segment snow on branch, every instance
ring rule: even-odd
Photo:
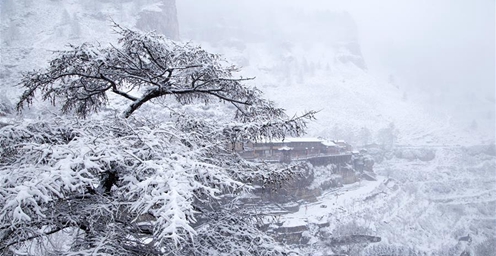
[[[162,36],[151,33],[146,34],[116,26],[116,31],[120,34],[119,45],[104,47],[87,43],[77,46],[73,46],[70,50],[58,52],[58,56],[51,61],[47,70],[31,72],[25,75],[21,83],[26,89],[17,105],[18,110],[22,110],[25,104],[30,104],[38,91],[42,94],[42,98],[55,104],[60,102],[63,111],[68,112],[74,110],[77,114],[84,116],[97,111],[108,104],[108,93],[113,93],[130,101],[128,108],[123,112],[126,119],[144,104],[152,99],[169,95],[175,97],[177,101],[186,104],[196,101],[208,102],[215,99],[239,105],[250,105],[259,100],[259,94],[256,89],[244,86],[241,82],[248,79],[231,77],[237,69],[233,66],[228,65],[219,55],[209,53],[199,47],[186,43],[180,43],[171,41]]]
[[[74,241],[67,245],[66,255],[144,255],[162,255],[164,251],[201,255],[217,252],[221,255],[243,254],[250,255],[283,255],[282,251],[271,238],[260,233],[253,222],[243,222],[242,216],[230,216],[222,202],[226,197],[250,190],[251,185],[282,182],[296,173],[297,166],[270,166],[243,160],[231,147],[238,142],[280,139],[289,135],[298,136],[303,134],[308,121],[314,119],[316,112],[312,111],[290,118],[271,101],[264,99],[261,91],[244,85],[245,78],[232,78],[236,68],[227,64],[219,55],[209,53],[197,46],[174,42],[152,33],[147,34],[115,26],[121,37],[117,45],[105,47],[86,43],[58,53],[45,71],[27,73],[22,80],[25,90],[16,107],[21,110],[40,94],[43,99],[61,105],[63,112],[73,112],[87,118],[81,119],[68,115],[60,117],[43,117],[43,120],[25,120],[0,128],[0,252],[20,250],[36,239],[45,239],[58,232],[71,232]],[[90,115],[107,106],[112,93],[122,98],[127,105],[122,117]],[[221,101],[232,107],[216,113],[223,118],[206,118],[201,114],[179,111],[181,107],[194,109],[198,102],[209,108]],[[136,111],[144,104],[167,96],[171,99],[156,108],[150,107],[157,115],[144,114]],[[208,249],[213,240],[223,246],[216,251]],[[206,221],[214,231],[209,239],[208,229],[201,228]]]
[[[20,233],[15,240],[4,239],[5,243],[1,243],[0,247],[15,244],[15,241],[24,241],[32,237],[37,237],[40,231],[33,231],[32,226],[42,225],[61,229],[69,227],[76,227],[88,233],[98,233],[105,224],[98,221],[108,219],[105,214],[96,214],[93,209],[105,207],[109,209],[110,215],[125,227],[139,225],[143,216],[151,216],[149,220],[153,227],[151,232],[158,246],[172,240],[177,245],[187,237],[197,235],[192,226],[195,222],[194,201],[206,197],[215,198],[227,191],[244,190],[250,187],[230,177],[224,166],[209,160],[215,146],[203,147],[204,141],[178,131],[173,123],[162,122],[150,127],[136,121],[130,122],[117,119],[113,121],[100,120],[56,119],[45,122],[37,121],[25,122],[5,127],[0,130],[1,159],[0,164],[0,227]],[[77,213],[67,213],[70,207],[77,209]],[[109,207],[109,199],[115,202]],[[93,216],[89,220],[85,215]]]

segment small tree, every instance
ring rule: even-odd
[[[391,150],[393,148],[396,141],[397,140],[398,132],[393,122],[391,122],[387,128],[380,129],[377,133],[377,138],[382,147],[387,150]]]
[[[173,42],[155,34],[144,34],[116,26],[116,31],[121,35],[118,46],[102,47],[98,45],[84,44],[59,53],[46,70],[25,74],[22,84],[26,89],[17,105],[19,111],[40,92],[43,99],[60,106],[64,112],[73,112],[88,119],[74,118],[70,116],[33,121],[25,121],[0,129],[0,252],[5,253],[26,250],[32,241],[48,239],[53,235],[64,231],[69,233],[67,246],[56,254],[79,255],[166,255],[278,255],[284,252],[272,239],[259,231],[249,215],[237,207],[227,207],[226,202],[238,193],[249,190],[252,180],[266,183],[279,182],[293,174],[293,167],[274,170],[265,165],[248,162],[231,150],[231,145],[237,141],[279,138],[289,135],[297,136],[303,133],[307,120],[313,118],[314,112],[309,112],[299,117],[289,118],[271,102],[263,99],[260,91],[241,84],[245,79],[231,78],[235,68],[225,64],[219,55],[208,53],[199,47]],[[217,101],[231,104],[234,114],[225,122],[218,121],[224,119],[204,119],[199,115],[179,110],[182,105],[211,104]],[[110,92],[128,102],[122,118],[105,115],[91,115],[109,104]],[[152,119],[137,109],[155,98],[172,98],[168,106]]]
[[[362,127],[359,132],[359,140],[361,144],[362,145],[364,146],[368,144],[371,137],[371,133],[368,128],[364,127]]]

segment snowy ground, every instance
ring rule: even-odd
[[[322,223],[329,222],[331,230],[346,223],[355,222],[371,230],[375,236],[381,237],[384,244],[411,246],[423,251],[433,253],[452,248],[458,244],[458,239],[468,234],[472,237],[474,245],[496,237],[496,170],[496,156],[483,153],[478,153],[462,148],[442,148],[437,150],[436,158],[429,162],[415,161],[393,158],[375,166],[375,170],[378,174],[378,181],[364,181],[325,193],[320,197],[318,202],[302,206],[299,211],[283,216],[284,226],[298,226],[310,223]]]
[[[284,227],[288,227],[301,226],[310,223],[323,223],[327,222],[328,217],[338,212],[346,213],[348,208],[353,205],[354,202],[363,200],[381,185],[384,181],[386,177],[378,177],[378,181],[363,181],[359,183],[351,184],[340,188],[325,192],[323,195],[318,198],[318,202],[301,205],[299,211],[297,212],[285,215],[282,219]]]

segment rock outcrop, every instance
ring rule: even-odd
[[[48,0],[1,0],[0,5],[1,22],[0,31],[0,94],[4,95],[12,101],[18,98],[20,91],[15,85],[19,83],[21,77],[21,73],[46,66],[54,51],[65,50],[69,44],[77,45],[86,42],[105,44],[110,42],[114,43],[117,36],[113,31],[113,22],[125,27],[147,31],[155,31],[175,40],[179,39],[179,27],[175,0],[96,0],[74,1]]]

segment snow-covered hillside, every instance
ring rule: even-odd
[[[251,83],[263,89],[268,97],[287,109],[289,114],[311,109],[320,111],[315,122],[310,127],[310,135],[345,139],[355,144],[378,142],[378,131],[394,125],[399,144],[474,144],[494,141],[494,130],[478,123],[458,127],[449,114],[435,113],[421,106],[422,101],[407,89],[400,79],[386,78],[367,70],[366,60],[361,54],[357,27],[352,17],[347,12],[305,11],[285,6],[276,12],[259,6],[245,5],[247,11],[239,17],[233,13],[222,13],[214,9],[202,10],[201,16],[194,8],[178,10],[183,38],[213,51],[224,54],[226,58],[242,68],[240,75],[257,78]],[[16,1],[2,1],[0,84],[0,94],[5,96],[2,102],[12,105],[17,99],[21,89],[14,87],[19,81],[21,72],[44,67],[54,50],[62,50],[69,44],[79,44],[86,41],[104,44],[115,41],[111,19],[123,26],[161,32],[175,39],[179,38],[179,25],[177,21],[175,1],[165,0],[130,1]]]
[[[480,243],[485,243],[496,235],[493,231],[495,206],[495,157],[493,151],[475,153],[466,145],[489,144],[494,143],[494,124],[476,127],[463,124],[447,111],[439,112],[428,108],[424,103],[427,96],[410,90],[408,82],[401,78],[375,73],[367,68],[367,60],[361,56],[357,30],[351,17],[340,12],[315,12],[281,8],[280,12],[271,12],[258,6],[245,6],[249,10],[240,17],[228,14],[218,15],[219,10],[208,10],[201,16],[183,18],[182,34],[184,38],[199,42],[212,51],[223,53],[230,60],[242,67],[242,76],[257,78],[251,82],[259,87],[290,114],[310,109],[319,110],[316,121],[310,125],[310,135],[345,139],[357,145],[375,142],[380,142],[381,132],[389,129],[397,138],[396,144],[435,151],[435,158],[431,161],[399,158],[394,156],[374,167],[379,176],[377,181],[348,185],[336,192],[324,193],[318,203],[301,206],[298,212],[282,217],[285,226],[289,227],[326,222],[330,224],[330,231],[346,223],[355,222],[383,239],[381,245],[406,247],[435,255],[459,255],[465,245],[459,239],[470,234],[473,240],[471,251]],[[326,248],[317,245],[309,255],[325,255]],[[212,23],[201,23],[201,18],[208,18]],[[292,28],[292,33],[284,33],[287,27]],[[315,26],[314,19],[318,19],[321,26]],[[333,33],[318,28],[329,27]],[[488,117],[487,122],[494,120]]]
[[[448,115],[441,115],[426,109],[416,95],[411,95],[399,85],[391,81],[357,66],[354,62],[343,62],[341,56],[356,56],[342,48],[337,48],[319,43],[308,46],[303,44],[285,45],[270,45],[258,43],[245,43],[237,42],[236,46],[211,47],[212,51],[221,52],[230,60],[243,67],[242,75],[257,78],[251,83],[262,88],[267,95],[290,113],[311,109],[320,111],[317,121],[311,125],[310,133],[315,136],[346,139],[356,144],[363,143],[362,134],[364,130],[370,133],[369,143],[377,141],[377,133],[393,123],[398,131],[398,143],[419,145],[432,144],[470,144],[495,141],[490,129],[484,131],[463,127],[456,127]]]
[[[375,166],[375,172],[379,174],[376,181],[365,181],[348,185],[325,192],[317,200],[300,206],[299,211],[279,216],[278,221],[282,227],[288,228],[307,227],[308,231],[302,234],[310,241],[304,251],[312,255],[325,255],[326,248],[324,232],[336,237],[343,231],[364,235],[370,235],[382,238],[379,244],[370,244],[360,255],[384,255],[371,252],[398,246],[404,249],[414,249],[426,254],[390,254],[394,255],[460,255],[463,250],[474,252],[485,246],[494,246],[496,218],[494,214],[496,210],[496,172],[496,152],[494,147],[482,146],[473,147],[445,147],[429,148],[437,153],[433,161],[408,160],[394,157]],[[463,237],[470,237],[469,243],[464,243]],[[319,225],[328,227],[314,229]],[[474,255],[488,256],[478,252]]]
[[[259,2],[255,5],[242,5],[247,11],[241,14],[229,11],[229,3],[221,10],[214,8],[203,10],[201,16],[186,4],[178,4],[183,38],[199,42],[213,51],[222,53],[230,60],[242,67],[242,76],[256,77],[253,84],[262,88],[267,95],[290,113],[311,109],[320,110],[317,121],[311,125],[310,135],[345,139],[355,144],[378,142],[378,132],[393,124],[397,133],[398,143],[419,145],[464,144],[490,143],[494,141],[494,125],[488,124],[492,120],[489,116],[487,121],[479,126],[458,122],[447,111],[441,112],[429,108],[425,101],[428,97],[410,89],[410,85],[400,77],[375,73],[367,69],[367,60],[362,56],[357,26],[352,17],[347,12],[315,11],[298,9],[280,5],[277,11],[263,9],[265,4]],[[205,18],[211,22],[204,23]]]
[[[362,54],[356,25],[350,15],[344,12],[308,11],[284,7],[277,11],[244,2],[240,7],[248,10],[241,14],[234,12],[221,13],[214,9],[178,9],[182,38],[213,52],[224,54],[226,59],[241,67],[240,76],[256,78],[248,83],[262,89],[268,98],[287,110],[290,115],[308,110],[318,110],[317,120],[310,124],[309,136],[320,136],[332,139],[344,139],[355,145],[383,143],[384,132],[394,137],[399,149],[425,148],[436,153],[432,161],[396,157],[392,154],[374,167],[379,180],[347,185],[336,193],[325,192],[318,202],[290,215],[282,217],[286,226],[325,222],[329,223],[331,231],[342,223],[356,222],[382,238],[382,244],[414,246],[423,251],[436,252],[459,246],[459,238],[470,234],[474,245],[495,237],[496,183],[496,155],[490,147],[469,147],[473,145],[494,143],[494,124],[462,126],[447,113],[434,112],[424,106],[422,97],[408,90],[405,80],[375,73],[367,68],[367,61]],[[3,0],[1,4],[0,45],[0,119],[6,106],[13,107],[22,89],[15,86],[21,77],[21,72],[44,67],[55,50],[64,50],[67,44],[79,44],[87,41],[105,44],[115,42],[116,36],[112,31],[112,20],[123,26],[161,32],[175,39],[180,38],[174,0],[111,1]],[[205,121],[219,120],[220,107],[187,106],[182,110],[200,113]],[[150,116],[159,115],[162,109],[142,107]],[[488,122],[494,121],[494,106],[488,103]]]

